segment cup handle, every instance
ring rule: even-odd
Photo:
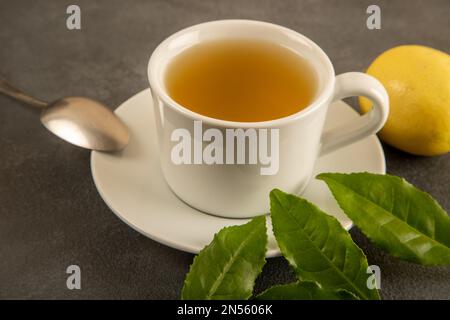
[[[376,79],[366,74],[358,72],[349,72],[336,76],[335,90],[333,100],[334,101],[353,96],[363,96],[369,99],[373,102],[373,106],[371,110],[357,119],[333,129],[327,131],[322,134],[322,140],[320,156],[327,154],[335,150],[358,141],[379,131],[385,123],[387,119],[389,111],[389,100],[387,92],[381,83]]]

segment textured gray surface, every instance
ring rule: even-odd
[[[204,21],[227,18],[245,18],[269,21],[297,30],[315,40],[329,55],[338,73],[364,69],[382,51],[399,44],[414,43],[427,45],[450,52],[450,5],[449,1],[258,1],[193,1],[179,0],[143,1],[75,1],[82,8],[82,31],[68,31],[65,26],[66,8],[72,1],[37,1],[1,0],[0,5],[0,73],[14,83],[41,98],[51,100],[63,95],[84,95],[94,97],[115,107],[137,92],[147,87],[146,68],[150,53],[161,40],[179,29]],[[64,143],[42,128],[34,112],[4,97],[0,98],[0,298],[142,298],[147,299],[178,298],[183,280],[193,256],[164,246],[144,237],[122,223],[103,203],[92,182],[89,165],[89,152]],[[427,298],[450,299],[450,268],[427,268],[396,260],[373,246],[355,229],[351,235],[367,254],[370,263],[380,265],[382,272],[382,296],[386,299],[414,299]],[[431,158],[415,157],[385,146],[388,172],[402,176],[432,194],[446,210],[450,210],[450,155]],[[258,291],[273,283],[290,281],[293,277],[284,261],[278,258],[269,260],[257,285]],[[365,28],[366,8],[371,3],[379,3],[382,9],[382,30],[370,31]],[[82,270],[82,290],[67,291],[65,268],[71,264],[79,264]]]

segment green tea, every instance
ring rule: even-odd
[[[286,47],[268,42],[253,40],[243,40],[232,39],[204,42],[193,46],[183,51],[174,58],[166,69],[165,84],[168,92],[172,99],[182,106],[195,112],[213,118],[231,121],[248,122],[266,121],[281,118],[294,114],[308,106],[313,100],[316,90],[316,76],[311,66],[302,57]]]

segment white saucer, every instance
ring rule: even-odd
[[[193,253],[197,253],[212,240],[214,234],[226,226],[246,223],[249,219],[228,219],[210,215],[200,212],[182,202],[174,195],[166,184],[159,166],[157,143],[153,115],[153,105],[149,89],[135,95],[121,105],[116,111],[117,115],[126,123],[131,132],[131,142],[124,151],[114,154],[103,153],[93,151],[91,157],[91,169],[95,184],[102,198],[116,215],[135,230],[154,240],[174,248]],[[376,173],[385,173],[385,160],[383,150],[377,136],[372,136],[364,140],[320,158],[314,173],[327,172],[355,172],[366,171]],[[302,197],[309,199],[324,211],[336,217],[347,230],[351,228],[352,222],[342,212],[324,183],[313,178]],[[326,127],[329,128],[358,116],[354,110],[343,102],[338,102],[330,107]],[[280,254],[275,240],[270,231],[267,256],[272,257]]]

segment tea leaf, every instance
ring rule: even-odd
[[[447,214],[431,196],[410,184],[403,179],[395,176],[364,173],[345,174],[335,173],[324,173],[317,176],[317,178],[325,181],[342,209],[353,222],[359,227],[366,236],[379,246],[395,256],[410,261],[427,265],[450,265],[450,219]]]
[[[346,290],[338,290],[334,291],[320,287],[316,282],[303,281],[284,285],[277,285],[268,289],[256,297],[257,300],[355,300],[358,298]]]
[[[182,292],[182,299],[247,299],[251,297],[255,280],[260,273],[265,262],[265,257],[267,242],[266,220],[264,216],[252,219],[249,223],[243,225],[224,228],[215,235],[213,241],[207,246],[196,256],[188,274],[187,275]]]
[[[279,190],[275,189],[270,193],[271,213],[274,233],[282,253],[296,272],[299,279],[303,281],[315,281],[325,288],[333,290],[344,289],[363,299],[380,299],[377,289],[369,289],[367,285],[367,270],[368,264],[365,256],[361,249],[353,242],[350,236],[335,218],[326,214],[309,202],[296,196],[287,194]]]

